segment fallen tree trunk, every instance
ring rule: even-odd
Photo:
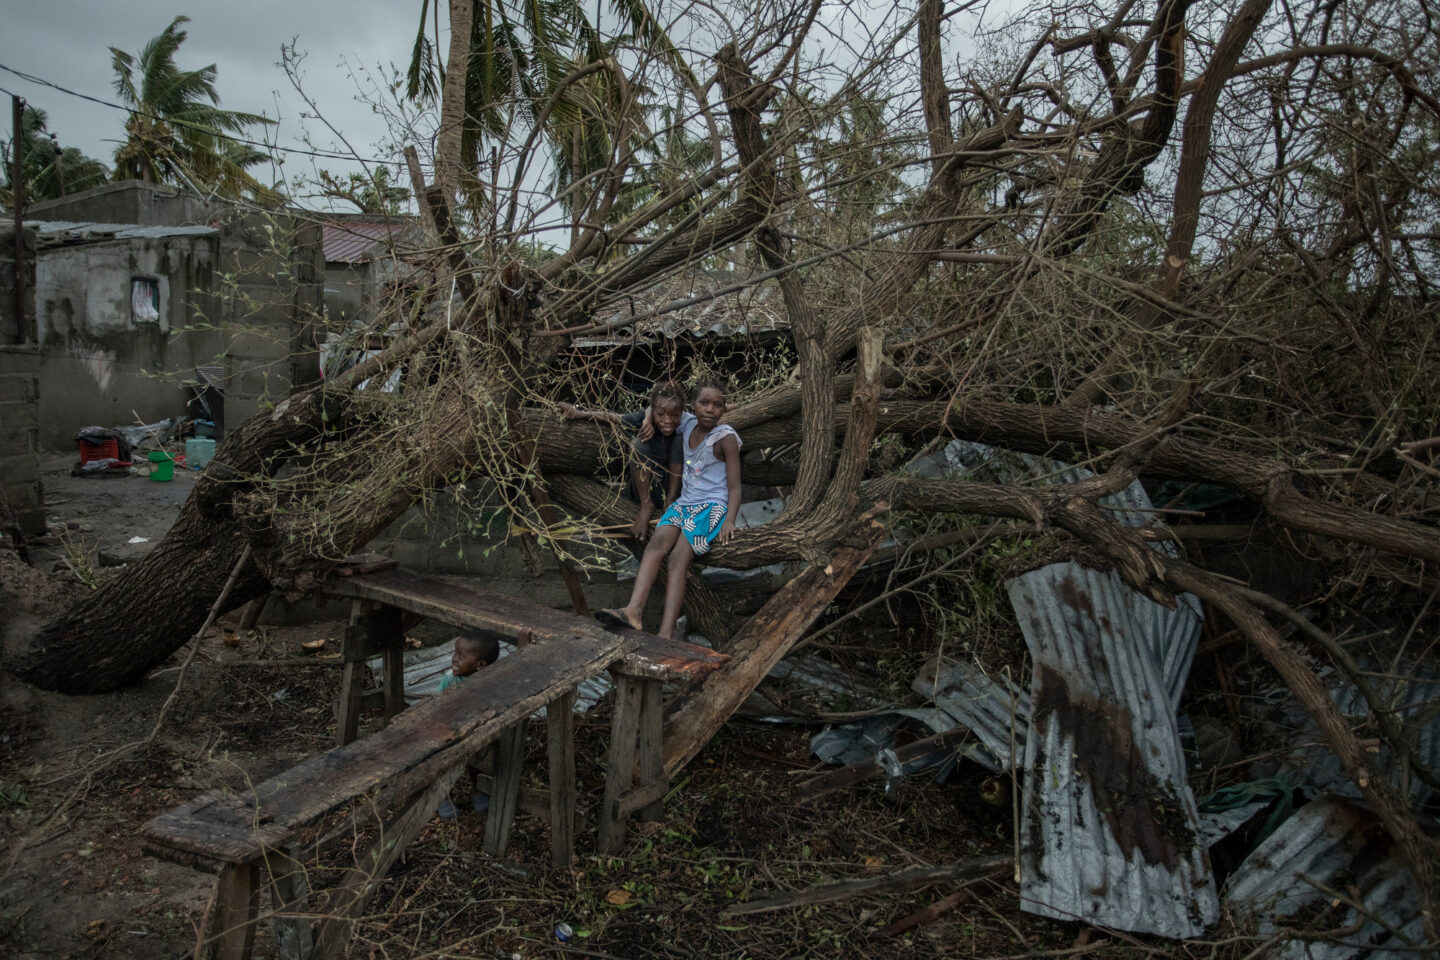
[[[271,414],[253,417],[226,438],[207,470],[201,475],[169,533],[146,557],[127,567],[45,627],[9,666],[18,677],[47,689],[72,694],[108,692],[136,682],[186,642],[204,620],[230,570],[234,568],[247,543],[232,501],[275,472],[295,455],[345,421],[353,395],[316,387],[290,398]],[[256,566],[248,563],[232,588],[227,611],[267,593],[271,585]]]

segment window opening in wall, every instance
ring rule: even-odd
[[[132,278],[132,318],[135,323],[158,323],[160,318],[160,294],[158,280],[149,278]]]

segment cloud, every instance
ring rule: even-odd
[[[394,63],[403,69],[408,60],[420,6],[384,0],[348,0],[343,4],[250,0],[233,4],[189,4],[188,38],[176,55],[181,68],[191,69],[215,63],[222,107],[278,117],[280,125],[258,139],[276,138],[281,146],[303,147],[306,137],[317,150],[347,152],[342,142],[317,119],[279,67],[281,44],[293,41],[305,55],[302,66],[306,94],[360,155],[370,157],[389,132],[382,118],[360,98],[352,69]],[[48,0],[44,3],[9,3],[0,48],[0,62],[101,100],[116,102],[109,46],[136,53],[173,19],[177,4],[143,0],[117,4],[80,0]],[[0,85],[45,111],[60,141],[109,163],[123,133],[125,113],[0,72]],[[311,172],[310,160],[291,154],[284,170],[288,176]],[[338,173],[360,168],[358,164],[320,159],[314,162]],[[442,42],[448,41],[442,16]]]

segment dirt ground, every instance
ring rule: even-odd
[[[978,887],[974,898],[899,937],[881,937],[880,928],[954,892],[943,886],[726,919],[724,906],[782,891],[1005,851],[1011,843],[1009,812],[979,803],[981,773],[963,768],[945,785],[914,777],[889,799],[876,781],[802,806],[788,799],[792,786],[815,765],[806,745],[815,728],[733,721],[674,784],[661,822],[640,824],[618,856],[595,855],[594,831],[609,719],[604,704],[577,722],[577,769],[589,826],[570,870],[549,867],[547,825],[522,815],[505,861],[482,853],[483,814],[432,822],[388,877],[356,931],[354,957],[921,957],[1034,955],[1047,950],[1138,956],[1148,945],[1087,939],[1081,928],[1021,915],[1009,880]],[[266,779],[333,744],[332,702],[339,685],[338,660],[302,651],[301,641],[338,636],[338,622],[233,633],[223,621],[203,641],[195,662],[178,689],[179,655],[131,690],[79,699],[37,691],[6,674],[0,677],[0,825],[0,956],[177,958],[192,950],[214,878],[145,854],[138,829],[152,817],[207,790]],[[0,608],[5,611],[7,657],[31,630],[121,563],[134,560],[163,536],[194,479],[181,471],[172,484],[69,478],[67,457],[46,460],[44,481],[54,536],[33,546],[30,565],[0,548]],[[543,777],[543,736],[529,737],[532,778]],[[268,924],[258,933],[256,957],[275,954]],[[573,941],[558,943],[554,930],[562,921],[577,931]],[[442,630],[420,631],[423,640],[443,643]],[[153,742],[134,752],[121,749],[153,734]],[[174,693],[175,701],[157,729],[161,706]]]

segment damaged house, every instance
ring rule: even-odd
[[[238,212],[168,187],[131,180],[26,207],[26,227],[35,236],[32,337],[38,361],[38,445],[45,449],[69,449],[77,429],[88,424],[131,425],[187,415],[236,423],[319,375],[313,329],[320,316],[323,275],[319,227],[283,213]],[[213,387],[204,410],[192,402],[207,384]],[[223,394],[223,410],[213,409]]]

